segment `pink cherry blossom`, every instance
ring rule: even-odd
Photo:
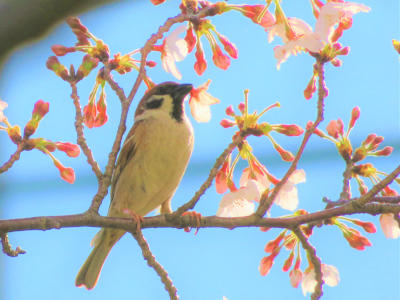
[[[298,193],[297,188],[295,185],[306,181],[305,172],[302,168],[297,170],[295,170],[286,183],[282,187],[277,196],[274,203],[285,209],[293,211],[297,208],[298,202]]]
[[[228,193],[224,195],[221,201],[216,215],[220,217],[238,217],[247,216],[253,213],[255,209],[255,205],[254,201],[259,201],[261,194],[257,182],[254,180],[249,180],[246,185],[235,191]]]
[[[300,19],[296,18],[287,18],[288,22],[295,35],[293,38],[289,39],[286,32],[285,24],[281,23],[277,23],[270,27],[268,38],[269,42],[272,42],[275,36],[281,37],[285,45],[275,47],[274,52],[275,58],[278,60],[277,65],[278,70],[281,63],[287,60],[291,54],[296,54],[303,49],[309,50],[311,52],[319,52],[324,46],[323,42],[320,40],[319,36],[314,33],[310,25]]]
[[[400,229],[399,224],[395,219],[393,214],[382,214],[380,217],[380,221],[381,227],[386,237],[386,238],[390,238],[394,239],[399,238],[400,234]]]
[[[347,23],[351,25],[353,15],[360,12],[369,12],[370,8],[362,4],[350,2],[335,2],[331,1],[322,6],[315,27],[315,33],[319,36],[321,40],[327,42],[325,43],[330,43],[335,29],[334,26],[343,23]]]
[[[255,177],[254,180],[257,185],[258,188],[261,193],[265,190],[270,187],[270,182],[266,174],[264,173],[254,172]],[[250,168],[245,168],[242,173],[240,180],[240,186],[246,186],[250,180],[253,180],[250,176]]]
[[[3,110],[8,107],[8,104],[4,101],[0,100],[0,122],[5,122],[3,121],[7,118],[4,115]]]
[[[209,122],[211,118],[211,114],[210,107],[212,105],[220,102],[220,100],[210,95],[207,91],[210,84],[212,80],[208,80],[208,81],[199,87],[193,89],[190,93],[190,97],[189,104],[191,111],[192,115],[197,122]]]
[[[181,74],[177,68],[175,63],[183,60],[187,56],[188,52],[188,48],[187,43],[184,39],[179,37],[180,34],[186,31],[186,26],[182,25],[171,32],[169,36],[164,39],[162,46],[155,46],[155,50],[161,51],[161,59],[163,68],[166,72],[170,73],[178,79],[182,78]]]
[[[339,273],[336,267],[329,265],[322,264],[322,278],[325,284],[326,284],[333,287],[337,285],[338,284],[340,280]],[[303,279],[301,285],[304,296],[308,293],[313,293],[315,289],[317,282],[315,278],[315,272],[314,268],[307,268],[303,275]]]

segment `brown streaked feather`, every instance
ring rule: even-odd
[[[135,143],[134,138],[135,128],[143,121],[138,121],[133,125],[126,138],[122,148],[119,154],[112,180],[111,191],[111,201],[113,200],[114,192],[115,187],[120,176],[124,169],[128,164],[129,160],[133,157],[136,151]]]

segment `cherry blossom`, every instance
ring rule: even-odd
[[[7,118],[4,115],[3,111],[6,107],[7,109],[8,104],[4,101],[0,100],[0,122],[5,122],[3,121]]]
[[[221,201],[216,215],[220,217],[238,217],[247,216],[253,213],[255,209],[255,205],[254,201],[259,201],[261,194],[257,182],[254,180],[249,180],[246,185],[235,191],[228,193],[224,195]]]
[[[160,46],[154,46],[154,50],[161,52],[161,59],[163,68],[166,72],[170,73],[178,79],[182,78],[181,74],[177,68],[175,62],[181,61],[187,56],[188,52],[188,48],[187,43],[184,39],[179,37],[180,34],[186,31],[186,26],[182,25],[175,29],[169,36],[165,38],[163,44]]]
[[[301,169],[295,170],[286,183],[282,187],[277,196],[275,200],[275,203],[283,208],[288,210],[292,210],[292,211],[296,209],[298,204],[298,193],[297,188],[295,185],[306,181],[305,172],[302,168]]]
[[[336,286],[339,282],[340,280],[339,273],[336,267],[329,265],[322,264],[322,278],[325,284],[329,285],[330,286]],[[317,282],[315,278],[315,271],[313,267],[311,267],[306,270],[303,275],[303,279],[301,285],[304,296],[308,293],[313,293],[315,289]]]
[[[386,237],[386,238],[390,238],[394,239],[399,238],[400,234],[400,229],[399,224],[396,220],[393,214],[382,214],[380,217],[380,221],[381,227]]]
[[[189,104],[191,111],[192,115],[197,122],[209,122],[211,118],[210,104],[211,105],[221,102],[220,100],[210,95],[207,91],[210,84],[212,80],[208,80],[207,82],[197,88],[192,89],[190,93],[190,97]]]
[[[287,36],[285,24],[281,22],[274,25],[270,27],[268,34],[268,38],[269,42],[273,42],[274,36],[280,36],[285,44],[281,46],[276,46],[274,49],[274,57],[278,60],[277,64],[277,68],[280,69],[280,64],[287,60],[291,54],[296,54],[303,49],[307,49],[311,52],[318,52],[325,46],[318,36],[313,32],[311,26],[302,20],[297,18],[287,18],[290,27],[294,34],[294,37],[288,38]]]
[[[342,30],[350,28],[352,21],[352,16],[357,13],[362,12],[369,12],[370,8],[362,4],[355,3],[349,2],[335,2],[331,1],[322,6],[315,27],[315,33],[319,36],[321,40],[327,43],[333,42],[332,38],[333,38],[335,30],[334,26],[338,24]]]

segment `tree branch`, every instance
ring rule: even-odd
[[[328,209],[294,217],[274,218],[260,218],[254,215],[244,217],[226,218],[212,216],[199,218],[199,223],[189,216],[181,216],[173,221],[169,221],[165,215],[161,215],[153,217],[145,217],[141,223],[141,228],[176,228],[180,229],[186,227],[213,228],[217,227],[231,229],[239,227],[255,227],[286,228],[290,229],[300,225],[315,222],[319,222],[333,217],[363,213],[374,215],[387,213],[400,214],[400,204],[369,203],[361,207],[354,206],[351,202],[343,206]],[[78,227],[106,227],[122,229],[129,232],[135,232],[138,223],[130,218],[123,218],[105,217],[94,214],[86,213],[82,214],[55,216],[47,216],[4,220],[0,220],[0,232],[10,232],[32,230],[45,230]]]
[[[179,298],[177,294],[177,290],[173,284],[171,279],[169,278],[168,274],[161,264],[158,263],[155,258],[150,249],[148,244],[143,235],[141,230],[137,230],[131,233],[137,242],[141,249],[144,258],[147,262],[148,265],[154,269],[160,278],[169,294],[171,300],[178,300]]]
[[[307,253],[307,255],[314,268],[317,283],[314,291],[311,296],[311,300],[317,300],[321,298],[323,294],[322,287],[324,283],[322,278],[323,276],[322,271],[322,267],[321,262],[317,255],[316,256],[316,251],[314,247],[310,244],[308,240],[299,227],[296,227],[293,231],[301,243],[303,248]]]

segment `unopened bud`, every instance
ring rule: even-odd
[[[299,126],[294,124],[279,124],[281,125],[274,126],[274,130],[279,133],[284,134],[288,136],[298,136],[302,134],[303,134],[304,130]]]
[[[393,151],[393,147],[387,146],[385,147],[384,148],[380,150],[375,152],[374,155],[377,156],[389,156]]]
[[[66,47],[62,45],[53,45],[51,48],[53,52],[54,52],[56,56],[63,56],[67,54],[67,53],[74,52],[76,50],[75,47]]]
[[[243,114],[245,111],[245,103],[241,102],[242,103],[239,103],[238,107],[239,111]]]
[[[221,126],[225,128],[227,128],[232,127],[236,125],[236,122],[232,121],[228,119],[222,119],[220,123]]]
[[[234,110],[232,106],[233,105],[231,105],[227,107],[225,111],[225,113],[229,116],[235,116]]]
[[[353,128],[360,115],[360,108],[357,106],[353,108],[351,115],[351,119],[349,123],[349,127],[350,129]]]
[[[80,152],[80,148],[76,145],[71,143],[66,142],[66,143],[61,142],[57,142],[56,141],[55,146],[58,150],[65,152],[69,157],[75,157],[79,156]]]

